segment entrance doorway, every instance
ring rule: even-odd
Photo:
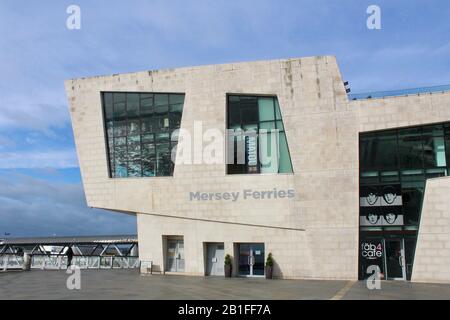
[[[385,253],[386,275],[387,279],[392,280],[406,280],[406,264],[405,260],[404,239],[385,239]]]
[[[264,264],[265,260],[264,243],[240,243],[237,248],[239,257],[238,264],[238,275],[240,276],[251,277],[264,276]]]
[[[224,276],[224,243],[206,243],[206,254],[207,258],[206,267],[206,275],[219,276]]]
[[[375,273],[371,267],[377,266],[382,274],[382,279],[391,280],[410,280],[412,271],[412,266],[414,255],[414,249],[415,239],[411,238],[395,236],[396,235],[385,235],[387,236],[369,237],[362,237],[360,244],[360,257],[359,261],[360,273],[359,279],[366,279]]]
[[[184,272],[185,261],[184,252],[184,243],[183,239],[167,239],[167,266],[166,271],[173,272]]]

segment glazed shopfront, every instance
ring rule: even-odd
[[[414,256],[419,228],[421,211],[426,179],[448,175],[450,167],[450,122],[437,124],[365,133],[360,133],[360,232],[359,279],[368,278],[367,268],[372,265],[378,265],[382,274],[382,278],[390,280],[410,280],[414,263]]]

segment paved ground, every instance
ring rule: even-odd
[[[140,276],[136,270],[81,270],[81,290],[68,290],[66,286],[67,274],[63,271],[40,271],[0,273],[0,299],[450,299],[450,285],[420,284],[414,284],[406,282],[382,282],[382,290],[368,290],[364,282],[299,280],[275,280],[236,278],[226,279],[222,277],[197,277],[165,275]]]

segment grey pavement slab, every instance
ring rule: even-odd
[[[66,282],[69,275],[62,271],[46,271],[8,272],[0,273],[0,299],[234,299],[362,299],[450,299],[450,285],[422,284],[415,284],[407,282],[382,282],[382,290],[368,290],[364,282],[305,280],[269,280],[258,278],[233,278],[229,279],[221,277],[198,277],[174,275],[140,275],[137,270],[125,269],[121,270],[81,270],[81,290],[67,290]]]
[[[360,281],[355,283],[349,291],[344,295],[343,299],[352,300],[390,300],[394,299],[396,300],[400,299],[415,300],[446,300],[450,299],[450,284],[415,283],[402,281],[381,281],[381,290],[368,290],[365,282]]]

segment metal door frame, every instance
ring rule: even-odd
[[[406,281],[406,264],[405,251],[405,247],[404,238],[383,238],[384,252],[384,264],[386,276],[386,280],[402,281]],[[402,269],[402,277],[389,277],[389,271],[387,265],[387,250],[386,242],[390,242],[388,241],[392,241],[392,242],[396,241],[400,243],[400,259],[401,263],[400,265]]]
[[[261,277],[265,277],[265,267],[262,275],[254,275],[253,272],[253,267],[255,259],[254,252],[254,245],[263,245],[264,250],[263,251],[263,263],[265,266],[265,244],[263,243],[257,242],[254,243],[238,243],[238,254],[240,257],[240,246],[243,244],[249,245],[249,248],[250,254],[248,257],[248,263],[250,268],[249,273],[248,275],[242,274],[240,274],[238,269],[238,276],[241,277],[257,278]]]

